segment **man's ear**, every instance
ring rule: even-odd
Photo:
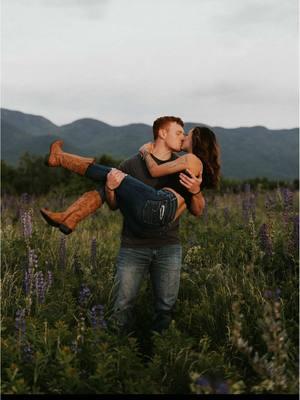
[[[158,132],[158,137],[163,140],[165,140],[167,135],[167,130],[164,128],[160,128]]]

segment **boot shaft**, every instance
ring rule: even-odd
[[[59,213],[55,213],[48,210],[44,208],[40,210],[43,217],[49,225],[57,227],[64,233],[67,234],[71,233],[79,222],[100,208],[103,203],[100,195],[96,190],[94,191],[86,192],[78,199],[73,203],[63,212]]]
[[[53,142],[50,147],[50,151],[47,164],[51,167],[55,167],[60,166],[71,171],[79,174],[80,175],[84,175],[89,165],[95,162],[94,158],[83,157],[69,153],[64,152],[62,149],[63,141],[58,139],[57,141]]]

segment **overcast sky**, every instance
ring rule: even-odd
[[[182,117],[184,121],[204,123],[213,126],[235,127],[242,126],[264,125],[270,128],[290,128],[298,126],[298,73],[297,0],[2,0],[2,107],[43,116],[60,125],[85,117],[95,118],[113,125],[122,125],[134,122],[152,123],[159,115],[174,115]]]

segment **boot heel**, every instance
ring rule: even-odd
[[[71,229],[65,225],[64,224],[60,224],[59,226],[59,230],[66,235],[70,235],[68,234],[72,233],[72,229]]]

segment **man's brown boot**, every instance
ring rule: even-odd
[[[75,228],[78,223],[92,213],[102,206],[102,200],[100,194],[96,191],[91,191],[85,193],[70,206],[66,211],[59,213],[52,212],[46,209],[47,208],[42,208],[40,211],[45,220],[52,226],[58,227],[60,231],[67,235],[71,233]]]
[[[79,174],[84,175],[87,168],[91,164],[95,162],[95,158],[89,158],[83,157],[69,153],[64,152],[62,149],[63,141],[61,140],[57,140],[51,144],[50,148],[50,152],[47,159],[47,165],[51,167],[55,167],[60,166],[64,168]]]

